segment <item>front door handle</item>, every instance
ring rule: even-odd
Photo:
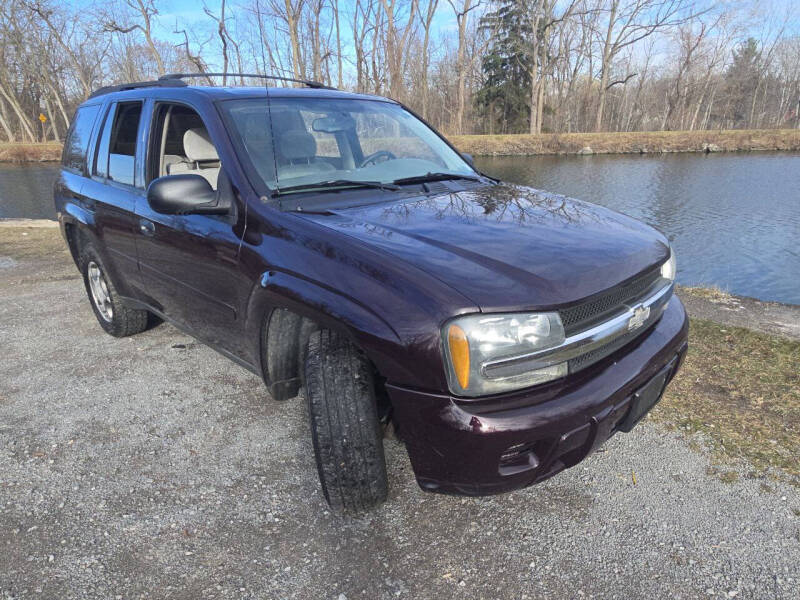
[[[140,231],[144,236],[152,237],[155,233],[155,224],[147,219],[140,219],[139,226]]]

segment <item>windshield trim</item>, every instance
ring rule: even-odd
[[[212,101],[222,121],[237,160],[253,190],[263,199],[267,200],[267,204],[280,208],[280,187],[274,188],[269,186],[257,172],[249,159],[245,158],[248,154],[242,143],[241,137],[236,133],[236,127],[229,112],[224,109],[223,104],[227,102],[262,99],[267,100],[267,92],[263,95],[249,95],[242,98],[224,98]],[[343,100],[357,102],[373,102],[397,106],[419,121],[456,154],[458,158],[470,171],[477,178],[493,179],[478,171],[447,138],[418,114],[402,103],[392,99],[380,96],[372,96],[353,98],[332,98],[327,96],[310,93],[301,98],[318,98],[322,100]],[[368,188],[337,188],[336,192],[351,189],[360,191]],[[387,189],[385,192],[397,193],[400,191]],[[278,96],[285,100],[295,96]],[[372,192],[384,192],[373,188]]]

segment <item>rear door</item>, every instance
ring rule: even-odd
[[[94,206],[96,232],[113,270],[115,282],[123,294],[139,298],[142,294],[142,287],[138,269],[136,239],[138,233],[137,204],[145,202],[143,177],[137,174],[137,152],[144,129],[142,115],[144,103],[140,101],[109,102],[97,133],[88,163],[89,177],[83,188],[83,194]]]
[[[239,263],[239,251],[243,229],[235,216],[187,215],[166,215],[155,212],[146,201],[136,204],[139,223],[138,253],[141,276],[151,303],[167,316],[187,328],[200,339],[243,358],[250,359],[243,343],[243,307],[252,282],[242,273]],[[153,124],[148,145],[148,178],[189,173],[205,177],[215,190],[222,167],[207,128],[196,110],[184,104],[159,102],[153,108]],[[243,214],[239,209],[240,221]]]
[[[102,106],[102,102],[89,105],[83,105],[78,108],[66,137],[59,176],[54,185],[54,199],[56,211],[60,214],[70,214],[83,220],[87,220],[85,215],[90,212],[87,201],[83,194],[83,190],[87,174],[86,160]]]

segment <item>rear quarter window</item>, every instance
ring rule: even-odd
[[[94,105],[79,107],[75,115],[66,139],[62,156],[62,163],[64,167],[75,170],[82,171],[88,148],[94,123],[100,109],[100,105]]]

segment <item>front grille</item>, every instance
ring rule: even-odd
[[[622,305],[634,303],[641,298],[660,277],[660,269],[656,268],[624,284],[607,291],[583,303],[559,311],[565,331],[567,337],[605,320],[620,309]]]
[[[568,367],[569,373],[574,373],[599,361],[620,349],[624,346],[631,342],[648,328],[650,324],[625,334],[607,344],[594,350],[576,357],[568,361]]]

